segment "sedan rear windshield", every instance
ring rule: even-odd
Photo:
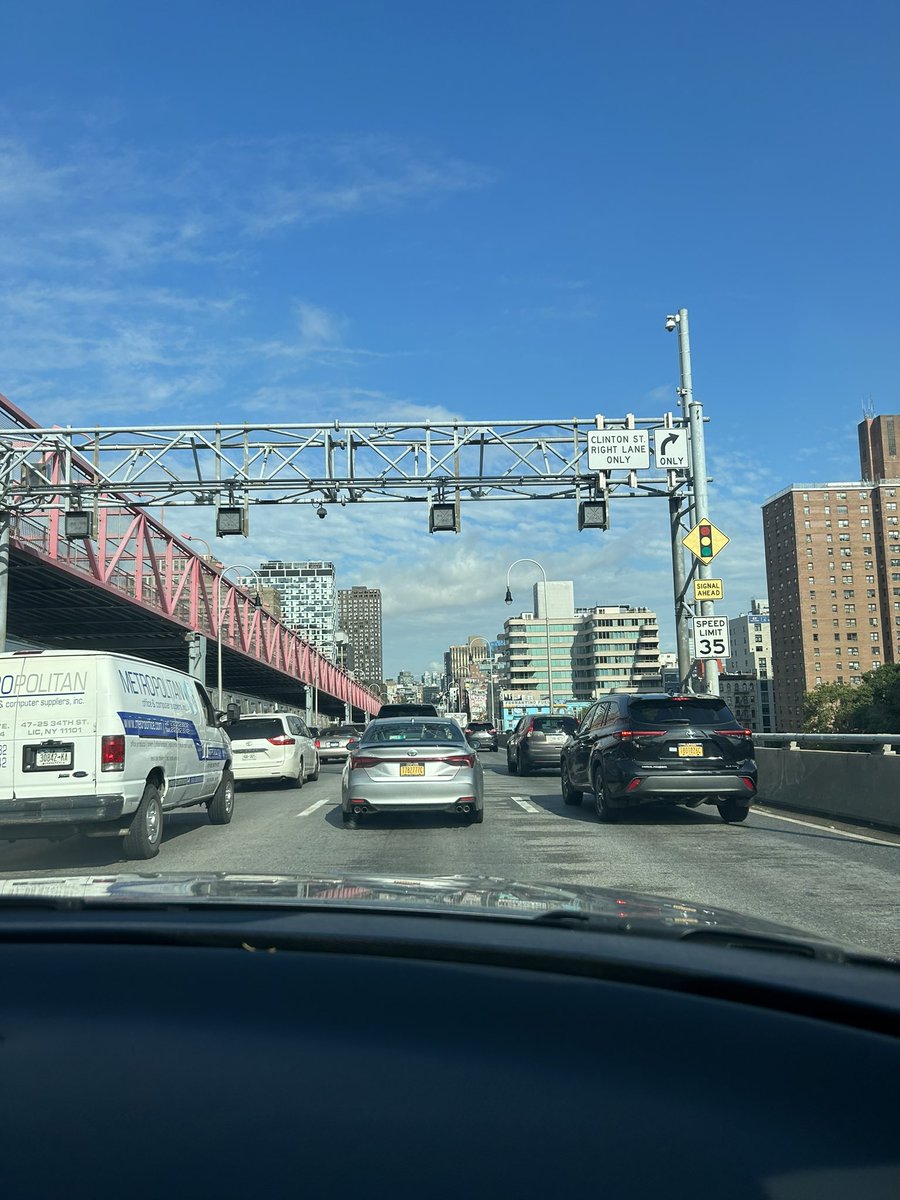
[[[657,699],[633,702],[630,711],[633,721],[645,724],[666,726],[676,724],[707,725],[736,724],[735,718],[726,703],[714,697],[707,698],[694,697],[685,700],[675,699]]]
[[[259,739],[285,736],[285,730],[281,718],[248,718],[229,723],[223,727],[231,740]]]
[[[532,730],[548,735],[569,734],[573,733],[577,730],[578,724],[577,719],[570,717],[534,717],[532,723]]]
[[[338,726],[326,730],[324,735],[319,736],[332,737],[341,737],[345,738],[360,737],[360,732],[355,726]]]
[[[454,722],[381,721],[371,724],[362,740],[362,746],[369,746],[399,742],[420,744],[451,744],[463,746],[467,744],[462,731]]]

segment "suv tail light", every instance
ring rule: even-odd
[[[616,731],[612,736],[616,740],[631,740],[636,738],[655,737],[661,737],[666,735],[667,730],[643,730],[624,729]]]
[[[723,734],[728,737],[741,739],[750,738],[753,736],[753,731],[747,727],[743,729],[735,730],[717,730],[714,732]]]
[[[277,746],[287,746],[296,744],[296,739],[292,737],[284,735],[281,736],[267,739],[270,744]]]
[[[101,768],[102,772],[115,771],[123,771],[125,764],[125,736],[118,735],[104,735],[101,740]]]

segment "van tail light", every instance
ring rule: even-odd
[[[350,763],[351,769],[366,768],[374,766],[383,760],[373,756],[357,755],[351,755],[351,759]]]
[[[314,740],[316,749],[320,749],[320,740],[317,736]]]
[[[266,739],[271,744],[277,746],[287,746],[296,744],[296,739],[285,735]]]
[[[451,765],[473,767],[475,763],[475,756],[471,755],[453,755],[442,758],[440,761]]]
[[[117,734],[115,735],[103,735],[101,741],[101,771],[105,772],[116,771],[123,771],[125,764],[125,735]]]

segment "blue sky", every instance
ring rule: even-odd
[[[663,331],[664,314],[684,304],[691,312],[695,392],[706,403],[713,520],[733,538],[720,560],[729,613],[765,592],[759,502],[789,482],[856,477],[855,425],[868,396],[879,413],[900,410],[897,118],[900,8],[896,3],[631,3],[309,3],[30,3],[0,4],[4,57],[0,117],[0,391],[45,424],[237,420],[358,420],[417,412],[498,419],[660,413],[674,406],[677,342]],[[235,559],[333,557],[342,587],[361,582],[385,590],[386,668],[422,670],[468,633],[493,636],[502,625],[506,566],[522,553],[539,557],[551,578],[574,578],[577,603],[640,603],[659,609],[665,646],[673,646],[664,504],[615,504],[610,533],[577,535],[570,505],[521,506],[465,506],[461,537],[429,540],[421,513],[375,505],[318,522],[307,511],[264,510]],[[186,512],[169,522],[209,537],[208,513]],[[516,574],[516,610],[529,607],[530,576]]]

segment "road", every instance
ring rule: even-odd
[[[559,793],[558,778],[550,771],[524,778],[508,775],[502,753],[485,755],[486,811],[484,825],[464,827],[442,817],[405,815],[379,818],[355,831],[343,829],[339,815],[340,764],[323,765],[319,780],[302,788],[254,787],[238,792],[234,821],[227,827],[210,827],[204,809],[168,814],[161,855],[147,865],[123,862],[117,841],[80,839],[54,844],[39,842],[0,845],[0,875],[84,873],[98,870],[223,871],[242,873],[325,873],[458,874],[504,876],[527,882],[574,882],[641,891],[725,907],[797,926],[837,940],[885,952],[900,954],[900,836],[830,824],[826,819],[774,812],[759,805],[744,825],[725,826],[714,809],[642,809],[612,827],[598,824],[586,798],[583,808],[566,808]]]

